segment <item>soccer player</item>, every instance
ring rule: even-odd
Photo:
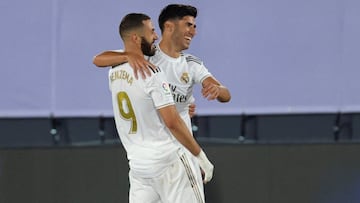
[[[204,202],[204,197],[194,181],[194,175],[190,169],[188,155],[185,151],[184,147],[196,158],[201,168],[205,173],[204,182],[210,181],[213,173],[213,167],[176,110],[170,88],[161,68],[154,70],[152,75],[143,80],[136,80],[133,70],[127,62],[109,70],[109,86],[111,91],[116,127],[122,143],[127,153],[130,168],[129,175],[130,186],[129,203],[147,202],[152,203],[162,203]],[[150,18],[145,14],[132,13],[125,16],[120,23],[119,32],[124,44],[125,52],[130,52],[142,55],[152,56],[155,52],[154,42],[158,38]],[[183,147],[178,146],[180,142]]]
[[[163,9],[159,16],[159,24],[162,34],[162,38],[156,50],[155,55],[144,59],[144,57],[127,51],[123,52],[106,51],[98,55],[94,58],[94,64],[100,67],[114,66],[128,61],[130,65],[134,67],[135,75],[139,69],[146,72],[151,69],[140,69],[149,66],[153,69],[160,68],[165,74],[167,79],[170,83],[170,88],[172,92],[176,105],[178,111],[188,127],[191,131],[191,120],[189,114],[189,105],[194,102],[193,93],[193,86],[196,84],[202,84],[202,93],[204,97],[210,100],[216,99],[221,102],[228,102],[231,98],[229,90],[218,81],[208,70],[200,59],[192,55],[183,53],[182,51],[188,49],[192,39],[196,34],[196,26],[195,19],[197,15],[197,9],[191,5],[174,4],[170,4]],[[196,158],[192,156],[192,163],[191,167],[195,174],[198,185],[201,189],[202,195],[204,195],[201,174]],[[146,74],[140,71],[144,79]]]

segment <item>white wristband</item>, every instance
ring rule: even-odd
[[[213,173],[214,167],[208,159],[205,153],[204,153],[202,149],[199,154],[196,156],[198,160],[200,166],[204,173],[205,173],[204,180],[203,179],[204,183],[205,183],[209,182],[212,178],[213,177]]]

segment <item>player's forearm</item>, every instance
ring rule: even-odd
[[[201,149],[199,145],[193,137],[186,125],[184,121],[179,117],[178,122],[174,122],[174,123],[178,123],[174,125],[169,127],[170,130],[176,139],[186,148],[195,156],[196,156],[200,153]]]
[[[174,137],[186,148],[194,155],[196,156],[200,153],[201,149],[199,145],[194,138],[184,122],[178,113],[175,106],[171,105],[158,110],[160,111],[159,112],[165,123],[165,124],[168,128]]]
[[[104,52],[99,54],[94,57],[93,62],[96,66],[100,67],[104,67],[115,66],[124,63],[126,63],[128,60],[127,54],[123,52],[116,52],[110,51],[106,51]]]
[[[209,99],[210,100],[216,99],[220,102],[226,102],[230,101],[231,97],[229,90],[224,86],[215,78],[212,75],[211,77],[207,77],[202,83],[202,93],[204,97]]]
[[[218,94],[217,100],[220,102],[229,102],[231,98],[231,95],[228,89],[224,86],[220,85],[219,88],[220,92],[219,90],[219,96]]]

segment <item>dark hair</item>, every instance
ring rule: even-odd
[[[119,34],[123,40],[127,32],[132,30],[135,29],[141,28],[144,24],[143,23],[144,20],[149,20],[150,18],[148,15],[140,13],[130,13],[123,17],[119,26]]]
[[[185,16],[191,16],[195,18],[197,17],[197,9],[194,7],[190,5],[178,4],[169,4],[169,5],[162,9],[162,10],[159,16],[158,21],[161,32],[163,32],[165,22],[169,20],[174,20],[181,19]]]

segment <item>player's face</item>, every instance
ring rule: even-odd
[[[184,50],[188,49],[190,45],[192,39],[196,34],[196,27],[195,18],[191,16],[184,16],[182,19],[178,20],[175,24],[175,29],[173,35],[173,40],[176,40],[176,43],[179,47],[179,49]]]
[[[141,49],[144,55],[151,56],[153,56],[155,53],[155,49],[154,44],[153,42],[149,42],[144,38],[146,37],[141,37]]]
[[[155,29],[151,21],[152,20],[147,20],[145,21],[144,22],[144,36],[141,37],[141,47],[143,54],[149,56],[153,56],[155,53],[155,47],[154,42],[158,39],[158,35],[156,34]]]

